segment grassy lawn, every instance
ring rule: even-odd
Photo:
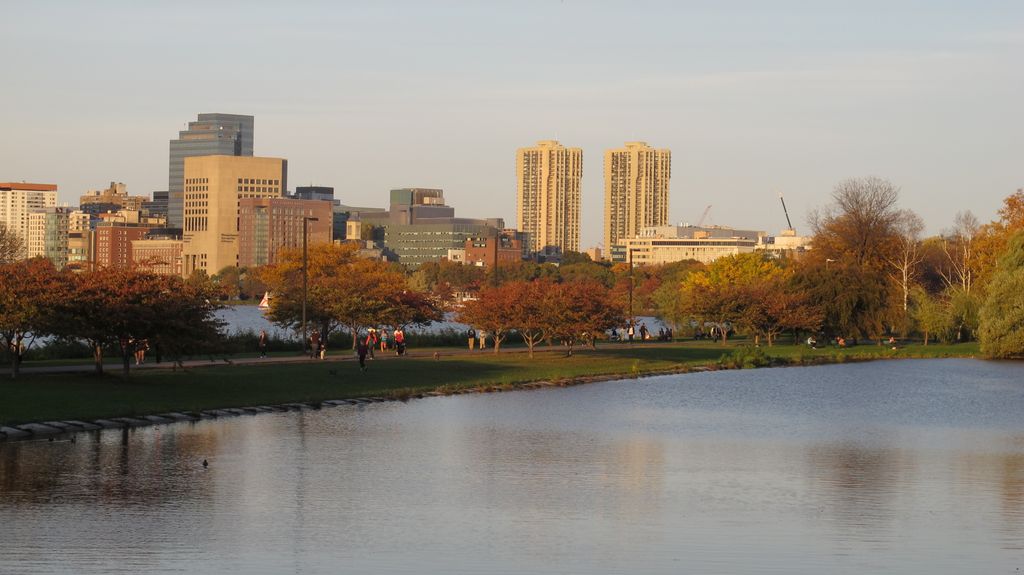
[[[138,371],[127,381],[112,373],[102,377],[80,374],[27,374],[16,380],[0,380],[0,424],[6,425],[36,421],[68,419],[87,419],[294,402],[314,402],[330,399],[392,395],[401,397],[420,392],[506,385],[536,381],[566,380],[578,377],[615,374],[630,375],[677,370],[692,366],[716,364],[719,358],[737,348],[715,344],[687,342],[683,344],[583,350],[568,358],[561,349],[538,352],[533,360],[524,353],[498,354],[488,353],[449,355],[438,358],[384,358],[368,362],[368,371],[361,374],[354,360],[262,365],[219,365],[174,372],[166,370]],[[815,350],[791,345],[763,348],[766,353],[785,362],[799,363],[894,357],[962,357],[978,355],[976,344],[909,346],[893,351],[881,346],[865,345],[844,350],[828,349]]]

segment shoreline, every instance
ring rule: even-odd
[[[422,389],[403,387],[393,387],[375,395],[314,401],[300,401],[263,405],[212,408],[195,411],[170,411],[154,414],[99,418],[43,420],[11,425],[0,425],[0,443],[8,441],[54,439],[61,436],[107,429],[127,429],[181,422],[191,422],[264,413],[315,410],[332,407],[417,399],[481,393],[495,393],[556,387],[568,387],[608,381],[637,379],[657,376],[741,369],[753,369],[783,367],[803,367],[895,359],[976,359],[975,353],[949,355],[901,354],[834,353],[815,355],[808,358],[801,355],[787,357],[764,354],[764,348],[755,348],[761,352],[754,351],[766,364],[745,364],[741,358],[727,362],[725,353],[745,348],[722,348],[723,356],[720,360],[689,365],[682,364],[672,368],[639,370],[635,361],[632,371],[505,382],[484,383],[473,385],[444,384]],[[352,362],[351,358],[339,358],[331,363]]]

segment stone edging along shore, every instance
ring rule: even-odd
[[[361,398],[325,400],[318,402],[297,402],[272,405],[211,409],[198,412],[172,412],[153,415],[99,419],[89,421],[77,420],[43,421],[9,426],[0,426],[0,441],[50,438],[65,434],[106,429],[126,429],[187,421],[192,422],[238,416],[293,411],[316,410],[321,408],[384,402],[454,395],[536,389],[548,387],[566,387],[598,382],[698,372],[715,371],[740,368],[723,366],[716,362],[703,365],[685,366],[664,370],[582,376],[550,381],[537,381],[482,385],[473,387],[438,390],[444,387],[429,391],[395,390],[387,395]],[[872,361],[882,359],[911,359],[915,358],[867,357],[847,357],[839,360],[834,356],[820,356],[801,363],[778,363],[763,367],[783,367],[821,365],[848,362]]]

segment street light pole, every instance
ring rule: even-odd
[[[303,349],[306,350],[307,340],[307,311],[308,289],[308,221],[318,221],[319,218],[303,216],[303,245],[302,275],[303,283],[302,312],[301,322],[302,328],[302,337]]]
[[[634,284],[633,255],[632,257],[633,250],[632,246],[627,248],[627,257],[629,265],[629,289],[628,293],[629,311],[629,324],[628,329],[632,329],[635,323],[635,319],[633,311],[633,296]]]

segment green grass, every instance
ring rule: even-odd
[[[719,358],[734,351],[737,346],[690,342],[683,344],[581,350],[568,358],[560,348],[538,352],[533,360],[524,353],[495,354],[489,353],[448,355],[435,358],[396,358],[368,361],[368,372],[360,374],[357,363],[352,360],[258,365],[220,365],[180,371],[158,370],[137,371],[127,381],[112,373],[102,377],[82,374],[47,374],[25,375],[16,380],[0,380],[0,423],[7,425],[35,421],[70,419],[87,419],[294,402],[307,402],[369,396],[388,396],[402,398],[433,390],[448,392],[468,388],[509,387],[532,381],[565,381],[583,377],[619,374],[625,377],[661,372],[680,371],[700,365],[717,365]],[[866,345],[842,350],[832,349],[811,350],[800,346],[777,346],[763,349],[775,364],[808,364],[895,357],[961,357],[977,355],[977,345],[909,346],[894,351],[882,346]]]

